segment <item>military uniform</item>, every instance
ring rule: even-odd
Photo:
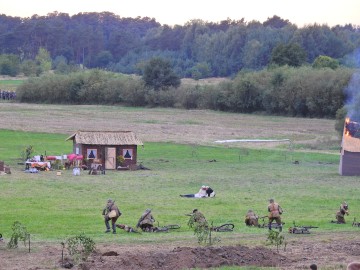
[[[144,231],[150,232],[153,231],[153,224],[155,221],[154,217],[152,216],[151,209],[146,209],[145,211],[140,218],[136,227],[138,228],[139,227]]]
[[[249,210],[246,215],[245,220],[245,224],[248,226],[254,226],[258,227],[258,216],[251,210]]]
[[[115,234],[116,232],[116,224],[115,224],[117,220],[121,215],[121,213],[118,207],[116,206],[114,201],[110,199],[109,198],[107,204],[103,210],[102,214],[104,217],[105,224],[106,226],[106,231],[104,232],[108,233],[111,231],[110,228],[109,222],[111,219],[113,233]]]
[[[271,224],[275,219],[276,223],[280,226],[280,232],[282,229],[282,225],[281,218],[282,210],[281,206],[272,199],[270,199],[269,202],[270,202],[268,206],[269,218],[269,228],[271,231]]]
[[[194,222],[198,223],[199,226],[208,227],[208,225],[207,221],[205,217],[201,212],[196,209],[194,209],[193,212],[193,217],[192,217]]]
[[[343,223],[345,223],[345,219],[344,217],[345,215],[349,215],[348,208],[348,206],[346,202],[343,202],[340,206],[340,208],[338,212],[337,210],[336,217],[337,223],[345,224]]]

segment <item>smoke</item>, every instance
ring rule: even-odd
[[[360,120],[360,69],[359,71],[360,65],[360,49],[356,49],[352,55],[352,59],[353,59],[352,63],[357,70],[352,76],[350,80],[349,84],[345,89],[345,94],[347,98],[346,104],[345,107],[347,111],[347,115],[350,119],[351,121],[355,121],[359,122]]]

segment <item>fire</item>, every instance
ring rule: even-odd
[[[350,122],[350,118],[348,117],[346,117],[345,120],[344,134],[348,136],[350,135],[350,133],[348,127],[348,126]]]

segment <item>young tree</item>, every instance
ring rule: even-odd
[[[48,51],[44,48],[40,47],[37,55],[36,56],[36,61],[37,63],[40,67],[41,72],[45,72],[51,70],[52,64],[52,60]]]
[[[152,88],[157,91],[160,90],[165,90],[172,86],[176,88],[181,85],[180,79],[171,68],[170,62],[161,58],[152,58],[149,62],[145,64],[143,72],[143,79],[147,87]]]
[[[330,68],[334,70],[338,68],[339,66],[339,61],[328,56],[320,55],[314,61],[312,66],[314,67],[312,68],[326,68],[326,67]]]

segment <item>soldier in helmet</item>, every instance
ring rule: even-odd
[[[255,213],[253,210],[249,209],[245,217],[245,224],[248,226],[254,226],[258,227],[258,218],[259,218]]]
[[[154,217],[153,217],[151,209],[146,209],[145,211],[140,218],[138,222],[136,227],[139,228],[139,227],[145,232],[152,232],[153,230],[153,224],[155,221]]]
[[[347,215],[349,215],[348,206],[348,204],[344,201],[340,206],[340,208],[338,212],[337,210],[336,217],[337,223],[341,224],[345,224],[345,220],[344,216]]]
[[[111,199],[107,199],[107,204],[103,210],[102,215],[104,216],[105,226],[106,224],[106,229],[105,233],[109,233],[111,231],[110,228],[109,222],[111,219],[113,234],[116,234],[116,223],[117,219],[121,216],[121,213],[119,209],[115,203],[116,202]]]
[[[279,230],[281,233],[282,229],[281,215],[283,211],[280,205],[273,200],[275,199],[269,199],[268,211],[269,213],[269,230],[273,229],[271,227],[272,221],[273,223],[274,219],[279,226]]]

